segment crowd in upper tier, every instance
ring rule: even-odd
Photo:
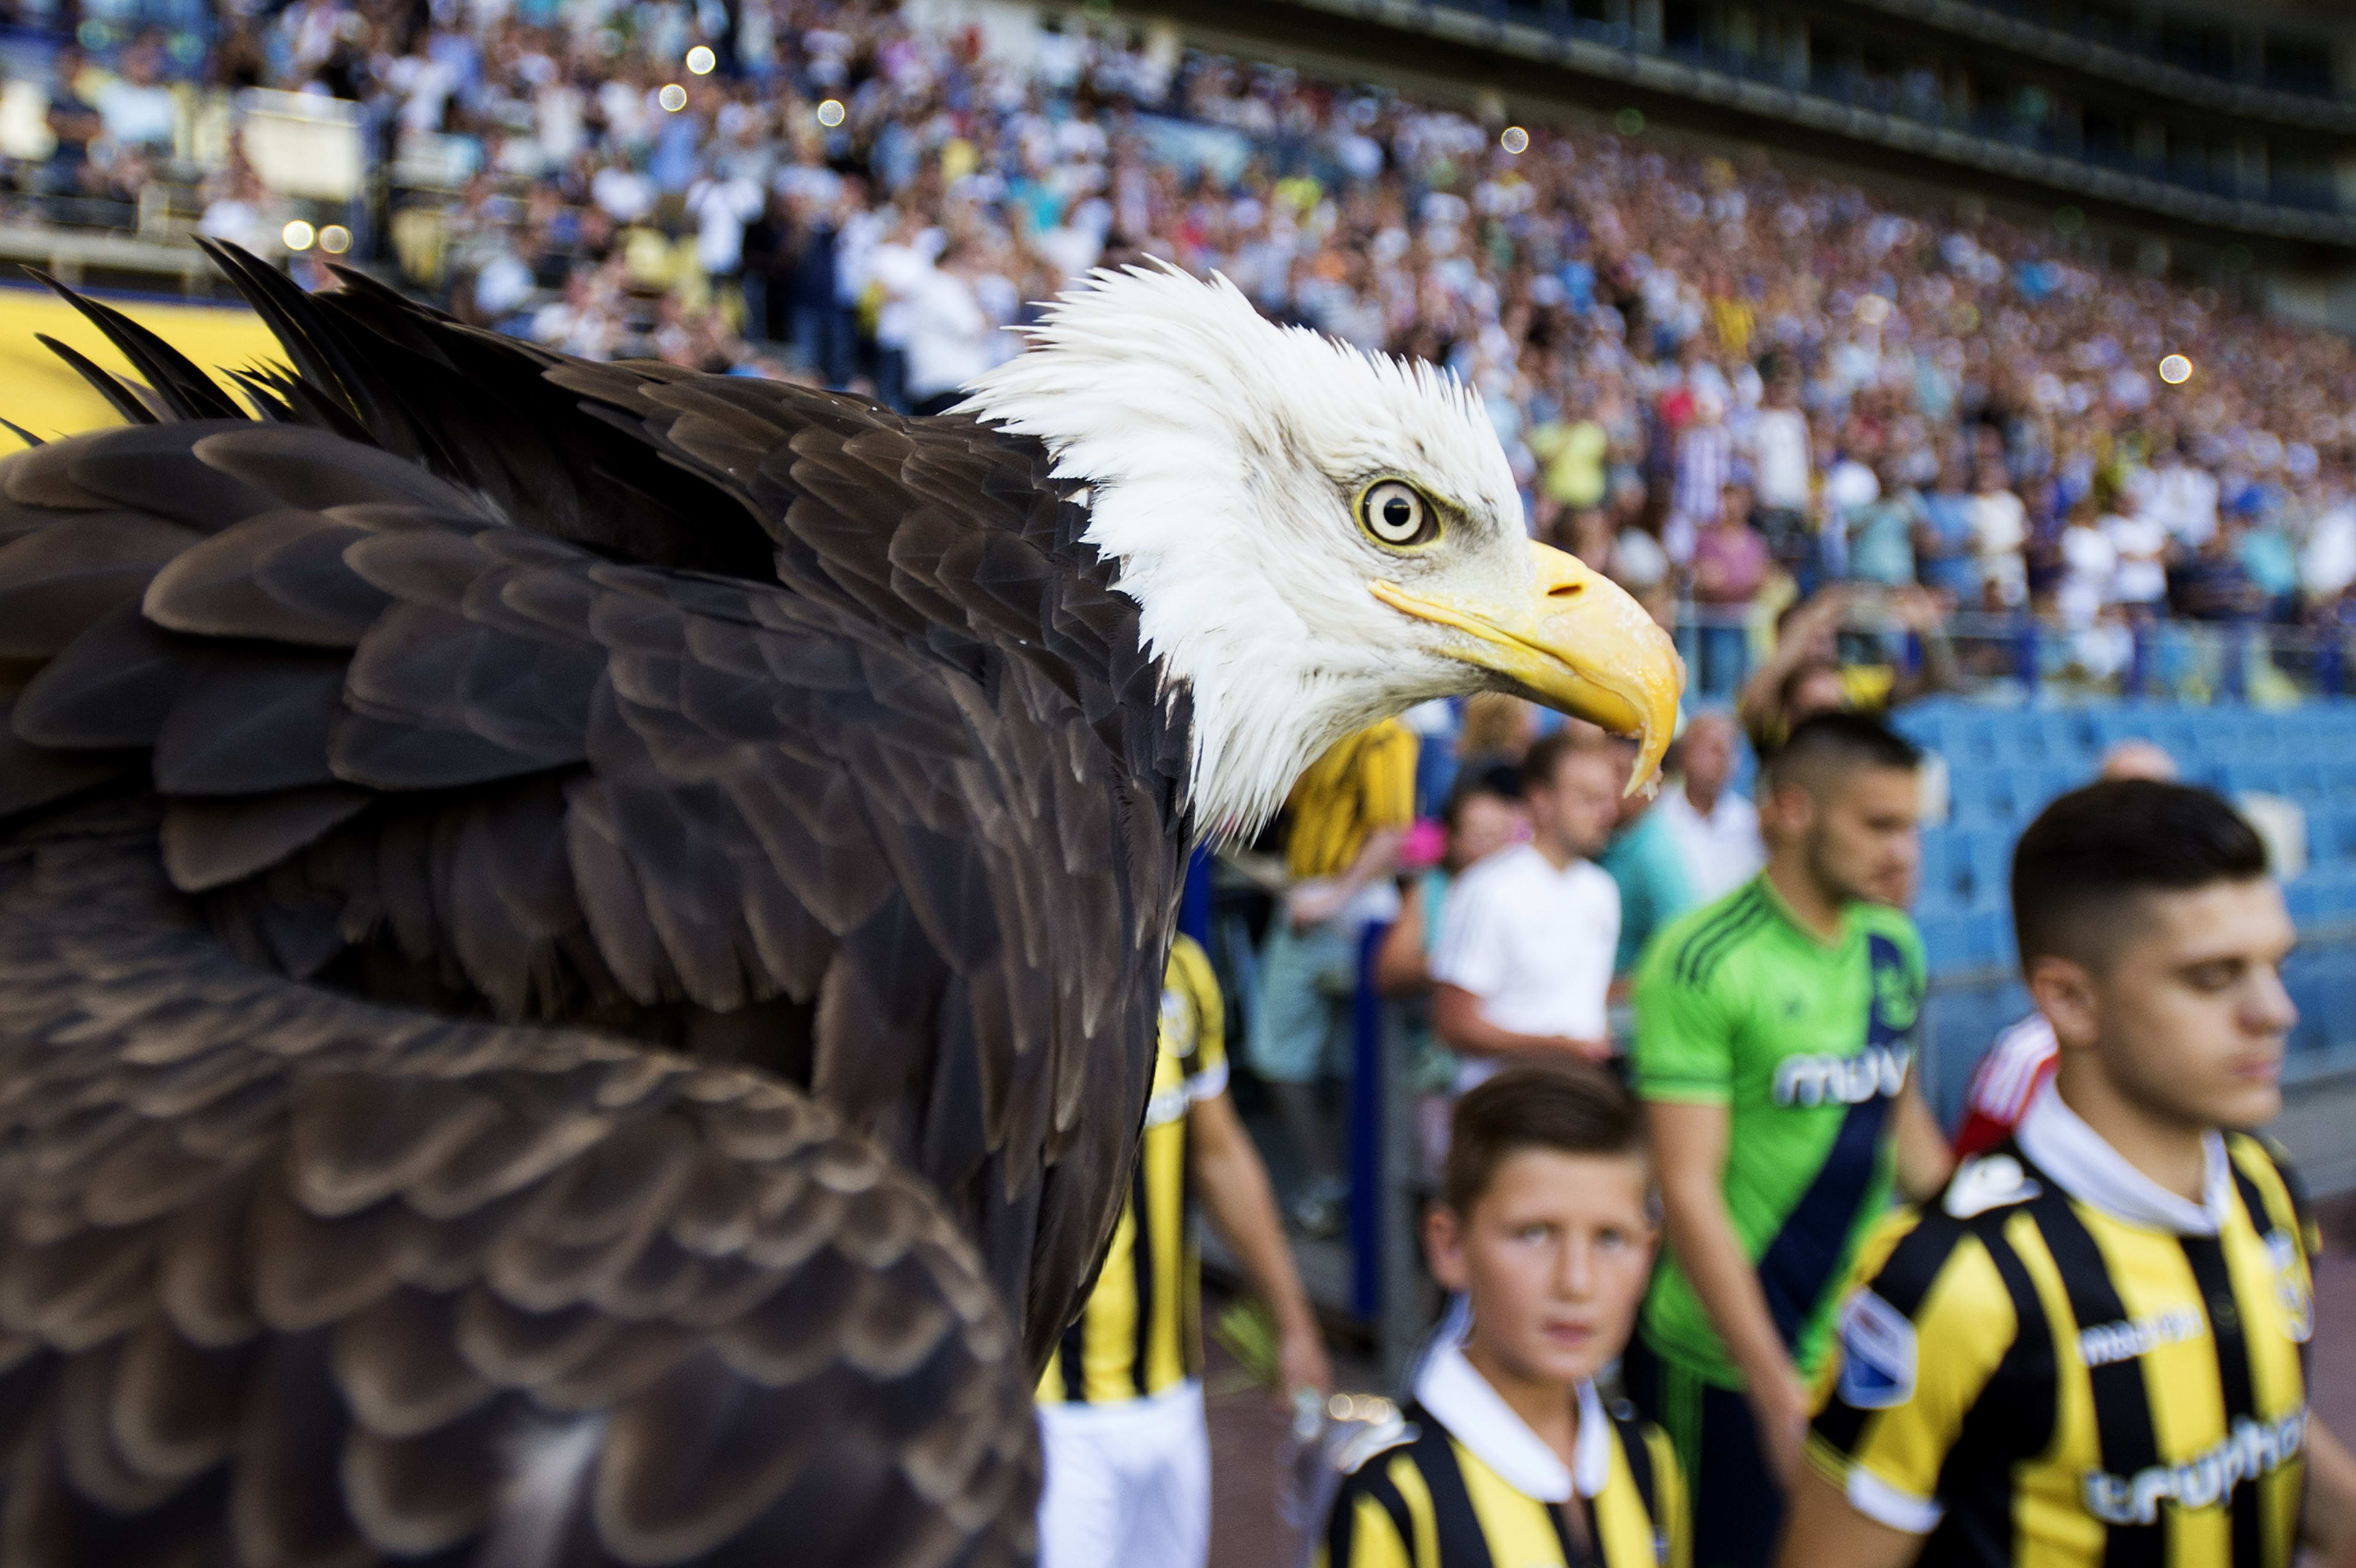
[[[2071,238],[1883,199],[1857,187],[1667,144],[1623,112],[1612,133],[1514,127],[1096,25],[1012,31],[932,8],[753,0],[732,34],[719,5],[299,0],[236,13],[195,69],[216,89],[263,84],[359,100],[371,146],[398,169],[455,168],[455,195],[405,195],[355,225],[371,249],[469,315],[568,351],[826,379],[924,410],[1007,353],[1033,304],[1091,265],[1151,254],[1227,274],[1266,309],[1366,346],[1442,360],[1481,390],[1526,489],[1532,524],[1652,598],[1734,624],[1836,578],[1891,589],[1899,606],[2038,611],[2070,630],[2091,674],[2116,674],[2139,620],[2356,620],[2356,347],[2334,334],[2267,321],[2219,293],[2100,266]],[[57,151],[6,170],[20,207],[62,193],[130,196],[173,154],[171,59],[157,38],[132,36],[104,59],[60,49],[47,108]],[[270,249],[287,212],[234,152],[206,180],[203,228]]]

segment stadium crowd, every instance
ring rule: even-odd
[[[892,7],[786,0],[745,5],[733,31],[719,6],[303,0],[236,10],[198,69],[218,88],[264,85],[359,101],[376,151],[394,169],[441,166],[454,189],[354,217],[363,240],[469,317],[588,357],[646,355],[745,373],[813,376],[927,411],[1004,354],[1036,302],[1087,267],[1152,255],[1225,272],[1266,309],[1362,344],[1443,360],[1482,392],[1525,486],[1533,527],[1720,633],[1762,644],[1774,610],[1827,580],[1853,581],[1916,625],[1939,608],[2040,613],[2090,677],[2118,677],[2137,623],[2169,615],[2215,621],[2356,623],[2355,355],[2342,337],[2268,322],[2204,289],[2094,267],[2057,237],[1898,206],[1850,187],[1664,147],[1623,115],[1617,134],[1516,128],[1076,25],[1013,39],[944,13],[935,27]],[[19,211],[62,196],[133,198],[173,152],[172,60],[158,37],[132,36],[106,61],[61,48],[48,93],[50,157],[7,167]],[[203,230],[270,251],[288,213],[233,150],[203,187]]]

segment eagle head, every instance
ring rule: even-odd
[[[1333,741],[1419,701],[1486,688],[1513,692],[1640,740],[1631,790],[1651,778],[1673,732],[1684,668],[1669,637],[1627,593],[1573,557],[1529,539],[1510,465],[1479,399],[1446,372],[1268,322],[1231,283],[1164,267],[1099,271],[1055,300],[1028,334],[1032,349],[981,377],[959,411],[1045,443],[1060,477],[1085,485],[1090,543],[1117,563],[1117,585],[1139,603],[1141,635],[1192,700],[1195,818],[1216,831],[1248,833],[1275,812],[1301,771]]]

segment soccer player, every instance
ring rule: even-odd
[[[1784,1493],[1798,1472],[1813,1374],[1831,1338],[1833,1315],[1857,1249],[1887,1204],[1894,1176],[1910,1194],[1934,1191],[1948,1171],[1947,1147],[1913,1083],[1914,1036],[1925,971],[1919,937],[1904,913],[1919,866],[1917,751],[1871,716],[1829,712],[1801,722],[1766,764],[1758,802],[1770,859],[1757,879],[1665,929],[1639,970],[1633,1083],[1649,1113],[1661,1177],[1670,1255],[1655,1278],[1625,1371],[1632,1398],[1671,1434],[1698,1505],[1692,1529],[1699,1568],[1762,1568],[1773,1553]]]
[[[1975,1072],[1966,1092],[1965,1119],[1953,1142],[1958,1159],[1990,1152],[2008,1139],[2029,1104],[2055,1072],[2058,1050],[2051,1023],[2034,1010],[2000,1031]],[[2171,754],[2149,741],[2129,740],[2115,743],[2104,757],[2097,777],[2101,780],[2140,778],[2173,782],[2179,773]]]
[[[2056,1081],[2038,1093],[2008,1144],[1958,1168],[1939,1202],[1892,1215],[1867,1248],[1824,1386],[1783,1558],[1786,1568],[1896,1568],[1912,1563],[2086,1568],[2144,1564],[2287,1568],[2305,1543],[2326,1563],[2356,1563],[2356,1462],[2308,1412],[2304,1366],[2313,1322],[2310,1229],[2287,1171],[2249,1131],[2277,1115],[2283,1042],[2297,1017],[2279,974],[2296,938],[2256,832],[2215,795],[2169,783],[2125,780],[2091,785],[2050,805],[2017,846],[2011,888],[2023,974],[2060,1046]]]
[[[1330,1568],[1686,1568],[1683,1492],[1673,1450],[1657,1428],[1606,1409],[1591,1381],[1626,1344],[1654,1253],[1653,1179],[1639,1108],[1614,1080],[1590,1067],[1523,1066],[1506,1070],[1467,1093],[1455,1110],[1441,1202],[1428,1216],[1426,1247],[1436,1278],[1472,1302],[1467,1337],[1441,1344],[1424,1360],[1395,1445],[1361,1458],[1340,1488],[1315,1563]]]
[[[1187,1200],[1196,1193],[1278,1319],[1280,1376],[1288,1389],[1330,1390],[1332,1376],[1316,1322],[1288,1249],[1266,1172],[1227,1095],[1223,1003],[1208,961],[1197,943],[1181,934],[1174,942],[1162,996],[1156,1068],[1131,1191],[1088,1302],[1052,1358],[1037,1391],[1046,1472],[1040,1510],[1040,1568],[1202,1568],[1207,1557],[1210,1515],[1208,1445],[1200,1381],[1199,1262],[1187,1231]]]

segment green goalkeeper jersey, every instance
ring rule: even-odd
[[[1895,1104],[1911,1070],[1925,972],[1919,935],[1904,912],[1860,901],[1845,910],[1838,940],[1827,944],[1801,926],[1764,876],[1666,927],[1649,950],[1635,979],[1636,1040],[1631,1055],[1637,1093],[1647,1101],[1723,1104],[1730,1114],[1723,1190],[1733,1226],[1755,1266],[1772,1317],[1802,1374],[1812,1377],[1827,1346],[1841,1288],[1864,1235],[1890,1201]],[[1644,1306],[1644,1330],[1655,1352],[1716,1385],[1737,1390],[1743,1382],[1682,1268],[1665,1256]]]

